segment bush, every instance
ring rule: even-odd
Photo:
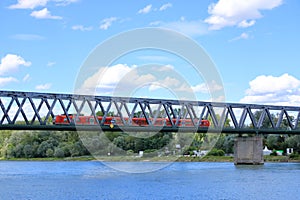
[[[54,157],[61,158],[65,157],[64,151],[60,148],[55,148],[54,155]]]
[[[53,157],[54,151],[50,148],[46,150],[46,157]]]
[[[24,156],[27,158],[31,158],[34,157],[33,147],[29,144],[26,144],[23,149]]]
[[[155,149],[146,149],[144,152],[143,156],[146,157],[153,157],[157,156],[157,150]]]
[[[225,154],[225,152],[223,150],[214,148],[206,155],[213,156],[224,156]]]
[[[130,149],[131,150],[127,150],[126,154],[129,156],[130,156],[134,155],[134,151]]]
[[[270,155],[273,156],[277,156],[277,153],[274,149]]]
[[[289,155],[289,158],[293,159],[297,158],[296,159],[300,158],[300,156],[297,152],[293,152],[293,153]]]

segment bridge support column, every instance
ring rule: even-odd
[[[237,165],[241,165],[245,164],[252,165],[260,165],[264,164],[263,151],[263,142],[262,137],[258,136],[253,136],[255,137],[238,137],[235,139],[234,146],[234,164]]]

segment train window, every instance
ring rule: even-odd
[[[90,118],[89,120],[90,124],[94,124],[94,118]]]

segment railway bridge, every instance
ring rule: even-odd
[[[94,96],[90,95],[65,94],[43,93],[8,91],[0,91],[0,130],[45,130],[74,131],[78,130],[93,131],[154,132],[191,132],[217,134],[224,133],[236,134],[240,136],[243,134],[251,134],[255,137],[237,137],[235,144],[235,164],[263,164],[262,151],[262,134],[300,134],[300,107],[231,103],[177,100],[124,97]],[[57,124],[56,117],[60,117],[64,120]],[[203,121],[209,121],[209,125],[203,125]],[[137,123],[137,120],[143,121],[143,123]],[[81,121],[84,117],[85,122]]]

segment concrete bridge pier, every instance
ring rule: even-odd
[[[263,151],[263,141],[261,136],[255,136],[253,137],[238,137],[235,139],[234,146],[234,164],[237,165],[262,165],[264,164]]]

